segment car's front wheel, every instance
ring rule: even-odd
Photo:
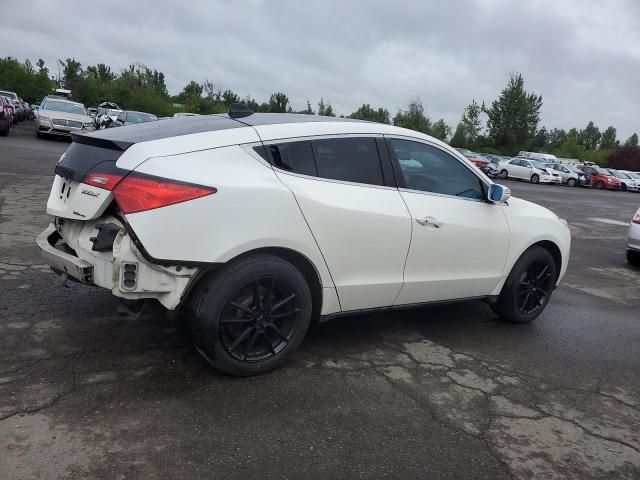
[[[508,176],[508,171],[506,169],[502,169],[504,170],[501,170],[498,176],[502,179],[506,179]]]
[[[243,258],[224,267],[209,278],[194,296],[192,303],[194,312],[193,341],[205,358],[216,368],[228,374],[242,376],[254,375],[268,372],[282,365],[299,346],[309,328],[312,309],[312,298],[308,283],[298,269],[290,263],[274,255],[258,254]]]
[[[577,184],[577,180],[573,178],[569,178],[567,181],[567,185],[570,187],[575,187]]]
[[[597,189],[601,189],[601,190],[605,188],[604,182],[600,181],[598,181],[597,183],[596,181],[595,188]]]
[[[631,250],[627,250],[627,254],[626,255],[628,263],[629,263],[634,266],[639,267],[640,267],[640,251]]]
[[[533,174],[531,177],[531,182],[535,184],[538,184],[540,180],[538,175],[537,174]]]
[[[498,316],[508,321],[516,323],[528,323],[535,319],[545,308],[552,294],[557,276],[557,269],[554,259],[548,250],[539,246],[533,246],[523,253],[512,269],[505,283],[497,301],[492,308]]]

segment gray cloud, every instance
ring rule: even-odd
[[[315,105],[321,96],[330,100],[339,113],[349,114],[363,103],[386,107],[393,114],[418,95],[432,118],[443,117],[454,127],[463,109],[472,99],[491,102],[507,81],[509,71],[523,72],[528,89],[544,96],[543,123],[548,127],[583,127],[590,119],[602,128],[614,124],[622,139],[639,130],[637,85],[640,74],[640,5],[636,0],[584,1],[579,0],[514,2],[510,0],[479,0],[370,2],[365,0],[281,1],[252,0],[229,2],[122,1],[88,2],[38,0],[31,2],[29,8],[16,1],[2,7],[7,18],[28,18],[29,27],[0,25],[6,55],[35,60],[42,57],[53,70],[57,58],[74,57],[84,65],[104,62],[119,70],[136,61],[165,72],[170,91],[175,94],[190,80],[202,81],[208,78],[240,93],[264,100],[274,91],[285,91],[296,108],[304,108],[308,99]]]

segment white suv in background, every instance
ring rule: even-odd
[[[45,260],[64,277],[104,288],[125,299],[155,299],[170,310],[182,308],[192,323],[193,339],[199,351],[218,369],[234,375],[254,375],[280,366],[301,343],[311,322],[344,314],[469,299],[484,299],[505,319],[520,323],[530,322],[542,312],[567,268],[571,238],[567,223],[545,208],[510,196],[509,189],[493,183],[450,146],[421,133],[384,124],[296,114],[255,114],[241,105],[232,105],[229,114],[179,118],[73,136],[73,143],[59,161],[46,210],[55,220],[37,239]]]
[[[540,183],[561,184],[563,180],[559,173],[555,172],[546,166],[535,160],[517,157],[499,164],[498,168],[500,172],[498,176],[503,179],[510,178],[526,180],[536,184]]]

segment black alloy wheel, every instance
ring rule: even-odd
[[[554,281],[549,264],[543,261],[539,261],[531,264],[521,276],[518,285],[516,292],[516,303],[520,313],[523,315],[530,315],[535,313],[546,304],[546,300],[553,289]]]
[[[598,181],[597,183],[596,181],[595,188],[598,189],[604,189],[604,182],[600,181]]]
[[[539,316],[548,304],[554,289],[559,266],[556,262],[550,251],[536,244],[523,253],[513,267],[506,280],[498,299],[491,307],[500,318],[513,323],[529,323]]]
[[[283,365],[302,342],[311,323],[313,299],[307,280],[296,266],[281,258],[267,253],[255,253],[231,262],[202,279],[190,297],[190,323],[193,343],[205,359],[217,369],[230,375],[245,376],[262,374]]]
[[[297,316],[301,309],[297,305],[297,294],[281,279],[274,276],[262,276],[241,287],[229,299],[222,312],[219,331],[220,340],[228,355],[238,361],[247,362],[258,362],[267,360],[275,356],[285,348],[291,340]]]
[[[508,176],[508,171],[505,169],[504,169],[500,171],[499,176],[502,179],[506,179]]]

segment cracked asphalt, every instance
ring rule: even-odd
[[[499,323],[485,304],[476,302],[333,320],[314,329],[290,364],[266,376],[240,379],[224,376],[211,369],[193,350],[181,320],[150,309],[135,317],[117,314],[118,301],[108,292],[71,283],[66,289],[42,262],[33,239],[48,223],[45,207],[54,163],[69,144],[36,139],[28,122],[0,141],[0,385],[0,479],[14,479],[333,478],[526,479],[531,478],[640,479],[640,271],[625,264],[625,226],[603,223],[602,218],[627,223],[640,203],[640,195],[508,182],[515,195],[546,205],[570,222],[574,241],[568,274],[543,315],[530,326]]]

